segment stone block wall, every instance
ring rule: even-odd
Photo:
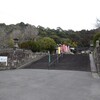
[[[0,56],[7,56],[8,60],[7,61],[7,67],[6,64],[1,62],[0,65],[0,70],[14,69],[19,68],[24,65],[30,62],[35,61],[46,55],[46,53],[34,53],[30,50],[17,49],[15,50],[11,49],[8,49],[4,50],[0,50]]]
[[[95,63],[97,71],[98,71],[99,74],[100,72],[100,45],[98,44],[97,43],[93,53]]]

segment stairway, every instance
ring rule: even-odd
[[[48,59],[50,58],[47,56],[43,57],[43,58],[35,62],[34,62],[28,66],[25,66],[24,69],[45,69],[60,70],[67,70],[82,71],[87,71],[87,72],[91,71],[90,68],[90,64],[89,55],[87,54],[74,54],[76,55],[72,54],[64,54],[63,57],[61,56],[58,61],[56,61],[49,66]],[[51,62],[53,62],[56,58],[57,60],[57,55],[51,55]]]
[[[90,71],[90,66],[89,55],[85,54],[80,54],[72,55],[68,54],[70,55],[64,55],[63,58],[60,58],[59,62],[56,64],[55,69],[62,70],[70,70],[83,71]]]

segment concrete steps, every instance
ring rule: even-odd
[[[64,54],[62,58],[61,56],[60,58],[57,63],[57,61],[54,63],[50,65],[52,66],[49,66],[48,59],[49,59],[48,56],[46,56],[39,60],[30,64],[30,65],[23,68],[27,69],[46,69],[61,70],[69,70],[84,71],[89,71],[87,72],[91,71],[90,66],[90,64],[89,55],[85,54],[75,54],[77,55],[69,54]],[[57,57],[57,55],[51,55],[51,61],[54,61]]]

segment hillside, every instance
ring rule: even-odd
[[[73,46],[76,47],[89,47],[90,45],[90,43],[93,39],[94,34],[98,32],[100,32],[100,28],[91,30],[82,30],[80,31],[66,30],[61,29],[63,28],[57,27],[57,29],[51,29],[47,27],[48,28],[45,28],[41,26],[35,27],[34,25],[26,24],[22,22],[15,25],[13,24],[10,25],[7,25],[3,23],[4,24],[0,24],[0,46],[1,48],[8,47],[13,47],[14,43],[14,38],[18,38],[19,39],[19,43],[25,42],[31,40],[36,40],[37,38],[40,39],[44,37],[49,37],[53,39],[56,43],[57,44],[66,44],[73,47]]]
[[[38,31],[36,27],[32,25],[26,24],[25,25],[22,21],[21,23],[19,23],[15,25],[14,24],[8,25],[4,24],[0,24],[0,47],[9,47],[13,46],[14,41],[13,40],[14,38],[18,38],[20,43],[21,42],[28,40],[32,40],[38,35]]]

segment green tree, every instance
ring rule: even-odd
[[[9,39],[8,42],[7,42],[9,47],[14,47],[14,41],[11,37],[10,41]]]
[[[73,47],[77,47],[77,43],[72,41],[72,40],[68,38],[69,39],[64,39],[66,38],[62,39],[62,44],[65,44]]]
[[[100,31],[98,34],[97,32],[94,36],[93,41],[94,47],[96,45],[96,41],[99,40],[100,42]]]
[[[20,43],[19,46],[20,48],[27,49],[29,48],[29,46],[28,42],[22,42],[24,43]]]
[[[46,37],[42,38],[40,41],[39,39],[40,46],[41,44],[41,49],[44,50],[52,52],[55,48],[56,47],[56,43],[55,42],[52,38],[48,37]]]
[[[51,35],[50,38],[52,38],[57,44],[61,44],[61,42],[62,42],[60,37],[55,34],[56,35]]]

